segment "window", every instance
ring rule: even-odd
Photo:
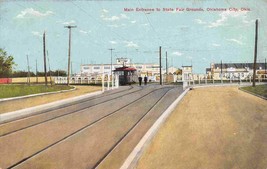
[[[100,69],[100,67],[99,66],[95,66],[94,69]]]
[[[110,66],[105,66],[104,69],[110,69]]]
[[[85,70],[87,70],[91,68],[87,66],[86,66],[82,68]]]

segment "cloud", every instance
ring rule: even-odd
[[[103,14],[104,13],[108,13],[109,11],[106,9],[102,9]]]
[[[53,12],[51,11],[47,11],[43,13],[39,11],[35,10],[32,8],[28,8],[24,10],[19,13],[16,17],[16,18],[21,19],[35,17],[45,17],[53,14]]]
[[[111,17],[106,16],[103,12],[100,16],[103,20],[108,21],[118,21],[124,19],[129,19],[129,17],[125,14],[120,14],[119,16],[113,15],[115,16],[109,16]]]
[[[70,20],[72,21],[68,21],[61,23],[64,25],[72,25],[76,23],[74,20]]]
[[[92,31],[88,31],[80,30],[78,31],[83,34],[87,34],[91,32]]]
[[[200,19],[195,19],[195,21],[199,24],[206,24],[208,22],[203,21]]]
[[[117,28],[120,26],[116,24],[111,24],[113,25],[107,25],[108,27]]]
[[[240,40],[234,39],[225,39],[228,41],[234,42],[240,45],[244,45],[243,44]]]
[[[127,45],[124,46],[131,48],[138,48],[139,46],[135,43],[131,41],[125,41],[123,42]]]
[[[125,14],[120,14],[120,18],[123,19],[129,19],[129,17]]]
[[[141,24],[144,26],[149,26],[149,23],[143,23],[145,24]]]
[[[42,33],[36,31],[32,31],[32,34],[35,36],[39,37],[43,37]]]
[[[180,56],[183,55],[181,52],[177,51],[175,52],[173,52],[172,55]]]
[[[103,17],[103,20],[110,21],[116,21],[120,20],[120,17],[116,16],[111,16],[113,17]]]
[[[134,20],[130,22],[133,24],[137,22],[138,21]]]
[[[115,41],[108,41],[112,44],[117,44],[117,42]]]
[[[222,45],[214,43],[213,42],[212,46],[218,47]]]
[[[240,18],[241,16],[243,23],[244,21],[247,22],[246,19],[246,15],[247,11],[231,12],[233,11],[225,11],[219,14],[220,18],[214,22],[211,22],[208,26],[209,28],[213,28],[225,25],[229,18]]]
[[[124,24],[119,24],[121,25],[117,24],[113,24],[111,25],[107,25],[108,27],[117,28],[122,27],[127,25]]]

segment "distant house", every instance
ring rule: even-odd
[[[219,80],[222,78],[223,80],[230,79],[234,80],[237,79],[244,79],[252,77],[253,73],[253,68],[254,64],[252,63],[212,63],[210,68],[206,68],[206,73],[208,74],[210,78],[215,80]],[[265,77],[267,76],[266,72],[266,70],[267,72],[265,63],[257,63],[256,68],[256,75],[258,76]]]

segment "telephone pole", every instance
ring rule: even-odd
[[[111,48],[109,49],[107,49],[111,51],[111,76],[112,74],[112,64],[113,66],[112,61],[112,51],[116,49]]]
[[[30,69],[28,56],[27,54],[27,58],[28,72],[28,85],[30,85]]]
[[[71,70],[70,74],[73,75],[73,62],[71,60]]]
[[[159,48],[159,63],[160,77],[160,85],[162,85],[162,78],[161,65],[161,45]]]
[[[266,57],[265,59],[265,78],[267,74],[266,71]]]
[[[51,74],[50,63],[48,53],[48,49],[47,52],[47,56],[49,69],[50,83],[52,87],[52,79]]]
[[[70,77],[70,63],[71,57],[70,59],[71,55],[70,57],[71,53],[71,30],[72,28],[76,28],[78,26],[72,26],[68,25],[70,26],[64,26],[64,27],[69,29],[69,44],[68,59],[68,73],[67,84],[69,87]]]
[[[168,63],[167,54],[167,50],[166,52],[166,75],[168,75]]]
[[[43,38],[43,47],[44,61],[44,65],[45,79],[45,84],[47,87],[47,76],[46,63],[46,52],[45,39],[45,33],[44,31]]]
[[[254,55],[254,59],[253,74],[253,82],[252,87],[255,87],[256,71],[256,66],[257,62],[256,64],[257,60],[257,48],[258,34],[258,18],[255,23],[255,28],[256,26],[255,31],[255,42]]]
[[[36,60],[36,83],[38,83],[38,75],[37,62],[37,58]]]
[[[221,80],[221,84],[223,81],[223,76],[222,72],[223,74],[222,67],[222,59],[221,62],[221,78],[220,76]],[[230,78],[231,78],[231,77],[230,76]]]

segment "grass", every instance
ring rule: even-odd
[[[43,85],[34,85],[30,86],[26,85],[0,85],[0,98],[6,98],[22,96],[34,94],[41,93],[51,92],[63,90],[67,90],[72,88],[72,87],[60,85],[56,86],[49,86],[47,87]]]
[[[260,85],[253,87],[251,86],[245,87],[240,88],[249,92],[252,92],[253,93],[264,97],[267,98],[267,86],[266,84],[264,85]]]

